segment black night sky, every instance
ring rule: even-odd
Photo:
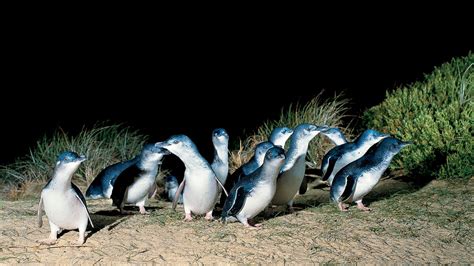
[[[351,100],[351,114],[358,115],[365,109],[384,100],[385,90],[422,79],[424,74],[455,56],[464,56],[473,48],[465,43],[442,43],[424,39],[416,40],[396,32],[390,32],[382,38],[362,35],[344,35],[334,38],[312,34],[308,37],[276,35],[269,37],[254,33],[250,34],[199,35],[163,36],[157,33],[152,36],[132,36],[102,32],[71,34],[52,40],[33,31],[17,41],[12,41],[3,88],[1,152],[0,163],[4,164],[27,152],[39,137],[52,132],[59,126],[72,134],[77,133],[84,124],[89,125],[105,120],[124,123],[148,133],[154,141],[163,140],[172,134],[183,133],[196,140],[198,146],[209,145],[212,128],[225,127],[233,138],[241,135],[245,129],[250,132],[264,120],[278,117],[282,107],[296,101],[305,102],[324,89],[326,98],[342,90]]]

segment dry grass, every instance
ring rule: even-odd
[[[333,98],[325,100],[321,99],[321,93],[304,105],[297,103],[281,110],[281,114],[279,119],[272,121],[265,121],[256,131],[256,133],[239,142],[239,147],[231,152],[229,160],[230,162],[230,173],[248,161],[252,157],[256,145],[261,142],[267,140],[272,130],[277,127],[288,127],[293,128],[302,123],[310,123],[318,125],[327,125],[333,127],[339,127],[349,140],[352,136],[352,130],[348,127],[343,127],[343,120],[346,116],[348,100],[342,94],[333,96]],[[327,138],[321,136],[314,139],[310,144],[308,152],[308,156],[311,161],[310,163],[313,168],[317,166],[326,152],[334,146]]]
[[[81,187],[87,186],[103,168],[111,164],[121,161],[129,159],[140,152],[147,138],[147,137],[132,129],[121,125],[106,125],[100,123],[90,129],[85,128],[76,136],[68,135],[60,129],[51,136],[45,136],[39,140],[34,148],[30,150],[30,153],[22,158],[17,159],[14,163],[0,167],[0,180],[5,184],[1,192],[6,195],[11,199],[26,198],[37,194],[51,176],[57,157],[63,151],[70,150],[87,156],[88,160],[83,163],[76,173],[73,179],[76,184]]]

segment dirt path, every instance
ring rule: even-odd
[[[0,263],[52,262],[61,263],[104,263],[108,262],[137,263],[141,262],[170,263],[281,263],[303,264],[335,262],[345,263],[350,262],[375,263],[399,262],[474,263],[473,238],[474,216],[472,199],[474,183],[472,179],[468,183],[458,184],[436,181],[416,192],[402,193],[407,188],[392,180],[381,183],[369,201],[374,211],[370,213],[361,213],[353,207],[348,213],[339,213],[333,205],[327,203],[328,192],[316,189],[297,200],[303,208],[295,214],[286,214],[264,221],[264,228],[260,230],[249,230],[237,223],[224,225],[219,222],[208,222],[201,218],[189,223],[182,222],[182,206],[177,214],[170,210],[170,203],[155,200],[150,203],[152,214],[145,216],[137,215],[119,216],[107,200],[89,201],[92,218],[96,226],[95,231],[90,232],[85,244],[79,248],[75,246],[78,234],[74,231],[67,232],[60,237],[55,246],[40,245],[36,240],[46,238],[49,233],[46,216],[42,217],[46,226],[36,228],[36,213],[37,201],[0,201]]]

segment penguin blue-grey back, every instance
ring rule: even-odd
[[[363,132],[354,142],[349,142],[335,147],[328,152],[323,158],[321,166],[321,169],[323,177],[323,181],[326,181],[331,185],[334,177],[338,171],[348,164],[362,157],[366,153],[368,149],[376,143],[385,138],[390,136],[372,129],[368,129]]]
[[[113,164],[105,168],[97,175],[89,186],[86,191],[86,197],[94,199],[105,198],[110,198],[112,192],[113,186],[117,177],[126,169],[137,163],[140,157],[141,156],[137,156],[132,159],[114,164]]]
[[[363,197],[369,193],[378,182],[390,163],[392,159],[403,147],[407,146],[411,142],[404,142],[393,137],[389,137],[384,139],[379,143],[371,148],[365,155],[342,168],[336,175],[330,191],[330,196],[331,200],[338,204],[339,209],[346,212],[347,208],[343,202],[356,202],[359,209],[367,211],[371,210],[363,205],[362,201]]]

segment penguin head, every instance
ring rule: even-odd
[[[214,145],[228,145],[229,137],[229,136],[225,129],[221,128],[216,128],[218,129],[213,130],[212,135],[212,140]]]
[[[372,146],[373,144],[377,143],[381,140],[386,138],[390,136],[389,134],[385,134],[375,130],[371,129],[366,129],[356,141],[357,143],[361,144],[368,145]]]
[[[179,186],[178,181],[176,177],[172,175],[167,175],[165,179],[165,188],[167,191],[171,189],[176,188]]]
[[[167,150],[158,146],[155,144],[146,144],[143,148],[141,154],[142,160],[153,161],[161,161],[162,157],[169,154],[171,153]]]
[[[304,140],[308,141],[315,137],[317,135],[327,127],[322,127],[311,124],[308,124],[304,123],[306,124],[301,124],[296,127],[293,134],[292,138],[294,138],[297,140]]]
[[[276,145],[283,146],[290,136],[293,134],[293,130],[287,127],[276,127],[272,132],[269,138],[270,141]]]
[[[277,164],[281,166],[284,163],[285,159],[286,158],[284,149],[279,146],[274,146],[267,151],[265,157],[265,163]]]
[[[387,154],[392,154],[394,155],[401,151],[400,150],[408,145],[412,144],[412,142],[405,142],[393,137],[388,137],[384,139],[383,139],[378,146],[377,149]]]
[[[184,135],[173,135],[166,140],[155,144],[158,147],[163,148],[178,156],[179,157],[185,157],[190,156],[189,152],[198,152],[197,148],[196,146],[188,136]]]
[[[275,146],[274,145],[272,142],[266,141],[258,144],[255,149],[255,158],[257,161],[259,165],[263,164],[265,156],[268,150]]]
[[[341,136],[342,135],[343,135],[340,129],[335,127],[329,127],[321,132],[321,133],[329,138],[336,138]]]
[[[70,151],[66,151],[61,153],[58,157],[56,164],[56,168],[58,169],[65,170],[72,172],[76,171],[80,164],[87,159],[84,155],[81,156],[74,152]]]

